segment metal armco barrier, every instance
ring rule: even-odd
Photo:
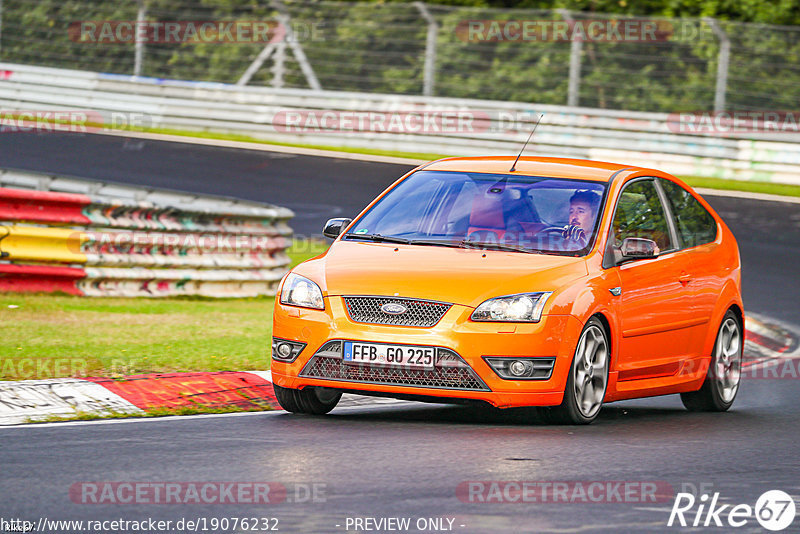
[[[0,63],[0,110],[73,110],[98,112],[106,124],[87,128],[101,131],[136,122],[139,126],[197,131],[244,134],[264,140],[459,155],[517,153],[538,113],[546,113],[527,152],[532,155],[562,156],[611,161],[658,168],[677,174],[800,184],[800,133],[776,132],[684,133],[673,114],[626,111],[467,99],[237,86],[215,83],[152,79],[4,63]],[[287,128],[286,111],[315,112],[323,111],[368,113],[465,111],[471,116],[472,127],[463,131],[445,132],[430,128],[423,131],[333,131]]]
[[[0,170],[0,274],[0,291],[31,292],[60,292],[90,296],[152,296],[197,295],[220,297],[237,297],[275,294],[277,284],[287,269],[289,259],[285,252],[290,243],[292,231],[287,222],[294,214],[285,208],[218,197],[192,195],[19,171]]]
[[[1,194],[4,201],[0,205],[0,220],[35,220],[40,222],[64,224],[89,224],[89,220],[83,212],[83,208],[91,202],[90,198],[86,196],[70,195],[33,191],[18,191],[11,189],[5,189]]]
[[[77,295],[83,294],[77,287],[78,281],[86,276],[85,271],[80,268],[38,265],[31,265],[0,262],[0,292],[60,292]]]

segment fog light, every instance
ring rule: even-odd
[[[555,358],[546,358],[523,357],[519,358],[495,357],[490,357],[484,356],[483,358],[500,378],[508,380],[545,380],[550,379],[555,362]]]
[[[509,370],[512,375],[519,377],[524,376],[526,373],[527,367],[524,362],[519,360],[514,360],[509,366]]]
[[[297,342],[273,337],[272,340],[272,357],[277,361],[288,363],[293,362],[299,355],[305,347],[306,343]]]

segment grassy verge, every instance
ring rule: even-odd
[[[268,368],[274,298],[270,297],[235,299],[216,299],[197,297],[181,297],[157,299],[135,298],[87,298],[65,295],[1,294],[0,299],[0,322],[3,326],[3,334],[0,338],[0,380],[14,380],[90,376],[116,376],[156,372],[259,370]],[[293,265],[323,252],[328,247],[324,242],[300,242],[288,251]]]
[[[165,128],[148,128],[140,131],[151,133],[208,139],[235,141],[269,145],[322,150],[340,152],[395,157],[428,161],[453,156],[445,154],[409,152],[373,149],[356,147],[320,145],[273,141],[242,134],[221,133],[213,132],[199,132]]]
[[[452,154],[422,153],[370,149],[364,148],[288,143],[265,140],[245,135],[208,132],[195,132],[182,130],[159,128],[145,130],[149,132],[180,136],[248,142],[268,145],[293,147],[372,155],[387,156],[428,161],[452,156]],[[701,177],[695,176],[681,176],[681,178],[693,187],[763,193],[769,194],[800,197],[800,186],[763,182]]]
[[[156,299],[116,298],[86,298],[64,295],[45,295],[5,294],[0,297],[0,321],[4,326],[0,342],[0,380],[36,379],[69,376],[114,376],[154,372],[246,370],[263,369],[268,366],[273,301],[272,297],[216,300],[184,297]]]
[[[287,253],[291,261],[290,267],[292,267],[308,259],[318,256],[327,250],[331,242],[313,239],[296,240],[293,244],[287,251]]]
[[[759,193],[796,197],[800,197],[800,186],[785,184],[753,181],[749,182],[734,180],[702,177],[686,176],[679,177],[694,188],[703,188],[723,190],[741,191]]]

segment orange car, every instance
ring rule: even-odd
[[[540,406],[550,421],[585,425],[596,418],[603,402],[678,393],[689,410],[725,411],[732,405],[739,386],[744,326],[738,246],[732,233],[710,206],[679,179],[657,170],[581,160],[523,157],[511,172],[512,157],[447,158],[415,168],[388,188],[355,219],[331,219],[325,226],[324,235],[337,238],[326,253],[297,266],[282,280],[276,300],[272,349],[272,376],[278,401],[289,412],[320,414],[330,412],[344,392],[438,402],[485,402],[497,407]]]

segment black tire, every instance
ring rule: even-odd
[[[715,340],[714,349],[704,382],[699,390],[680,394],[682,402],[687,410],[697,412],[724,412],[730,408],[738,394],[741,365],[743,335],[741,322],[736,314],[732,310],[728,310],[721,323]],[[733,323],[736,327],[738,351],[737,360],[733,365],[738,365],[736,372],[736,386],[732,396],[728,395],[727,400],[723,381],[719,379],[717,361],[720,357],[721,337],[725,328]]]
[[[301,390],[286,388],[273,384],[274,392],[280,406],[288,412],[305,414],[318,415],[328,414],[338,403],[341,397],[342,393],[334,389],[309,386]]]
[[[600,320],[593,316],[583,328],[570,366],[570,370],[562,402],[559,406],[543,408],[540,413],[545,421],[552,424],[587,425],[596,419],[602,407],[602,399],[604,398],[608,382],[608,376],[610,364],[610,345],[608,341],[608,334]],[[594,336],[601,336],[605,345],[604,364],[604,370],[599,378],[602,378],[602,394],[599,401],[600,405],[587,414],[583,413],[576,396],[575,378],[577,365],[582,361],[582,354],[579,358],[578,350],[582,348],[582,342],[589,331]]]

